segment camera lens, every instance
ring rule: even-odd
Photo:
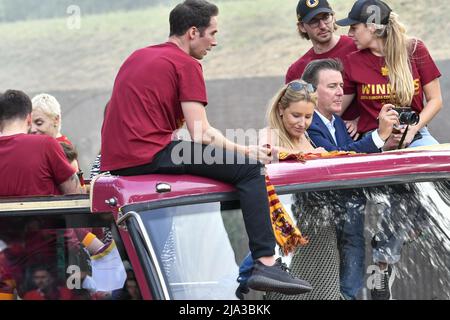
[[[419,115],[416,112],[412,111],[404,111],[406,112],[401,112],[399,115],[399,120],[400,124],[411,125],[415,125],[419,123],[420,119]]]

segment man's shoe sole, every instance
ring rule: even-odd
[[[253,290],[271,292],[276,292],[284,294],[289,295],[303,294],[309,292],[313,289],[311,285],[305,284],[305,285],[289,283],[279,281],[269,278],[262,276],[254,275],[256,276],[251,276],[246,285]]]

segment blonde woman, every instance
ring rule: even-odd
[[[321,153],[327,151],[323,148],[316,148],[308,136],[306,131],[312,122],[314,111],[317,101],[316,89],[312,85],[301,80],[294,80],[283,86],[275,95],[269,105],[267,112],[267,118],[268,126],[260,131],[260,145],[263,146],[269,145],[274,150],[283,152],[296,153],[302,152],[307,153]],[[250,253],[243,260],[239,268],[239,277],[236,279],[239,285],[235,292],[237,297],[242,300],[245,294],[249,292],[247,282],[253,267],[254,261]]]
[[[309,127],[312,121],[315,107],[317,102],[317,97],[315,89],[312,85],[300,80],[295,80],[290,82],[280,89],[273,99],[267,110],[267,117],[268,127],[261,130],[260,137],[260,144],[264,145],[268,144],[277,150],[295,153],[302,152],[308,153],[315,152],[327,152],[322,148],[316,148],[307,135],[306,131]]]
[[[71,141],[65,136],[61,132],[61,108],[59,103],[54,96],[44,93],[37,95],[32,99],[32,122],[31,133],[36,134],[45,134],[53,137],[57,139],[57,141],[66,143],[72,145]]]
[[[442,98],[439,80],[441,74],[422,41],[407,37],[404,25],[400,22],[398,17],[385,2],[378,0],[357,0],[353,6],[347,18],[336,22],[341,26],[350,26],[348,34],[354,41],[359,51],[352,53],[344,59],[344,79],[345,83],[344,94],[343,112],[355,96],[360,108],[360,116],[357,126],[358,132],[364,134],[378,127],[377,117],[383,105],[391,103],[399,107],[409,107],[420,115],[420,120],[417,125],[410,126],[404,141],[404,146],[417,146],[437,144],[438,142],[431,136],[426,127],[442,107]],[[405,125],[390,138],[395,141],[399,141],[405,130]]]
[[[61,108],[59,103],[54,96],[44,93],[34,96],[32,102],[32,121],[30,133],[35,134],[43,134],[48,135],[54,138],[60,143],[65,144],[72,148],[73,146],[72,142],[67,137],[61,133]],[[79,162],[75,158],[75,164],[77,168],[77,174],[79,178],[81,186],[84,188],[85,184],[83,176],[83,172],[80,168]]]

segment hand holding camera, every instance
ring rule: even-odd
[[[409,145],[414,138],[417,133],[417,130],[408,130],[410,126],[416,126],[420,121],[420,116],[414,111],[412,111],[411,107],[398,107],[391,104],[387,104],[382,107],[385,108],[389,108],[391,114],[395,113],[397,118],[397,122],[393,126],[389,140],[388,146],[385,145],[385,150],[391,149],[393,144],[398,144],[397,149],[400,149]],[[381,111],[380,114],[381,117]],[[381,127],[381,121],[380,124]]]
[[[394,109],[394,105],[390,104],[386,104],[381,109],[378,117],[379,123],[378,133],[381,139],[385,141],[387,140],[393,131],[394,128],[400,125],[398,114]]]

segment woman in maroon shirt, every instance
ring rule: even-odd
[[[409,107],[420,115],[420,120],[417,125],[409,126],[404,142],[404,146],[416,146],[429,145],[438,143],[429,133],[426,127],[442,107],[442,98],[439,80],[440,73],[423,42],[419,40],[407,37],[405,27],[398,21],[398,15],[393,12],[386,3],[379,0],[358,0],[354,5],[347,18],[336,22],[342,26],[350,26],[348,35],[354,40],[359,51],[352,53],[343,61],[345,66],[344,75],[345,82],[343,112],[350,102],[356,96],[361,115],[358,124],[358,132],[363,134],[377,128],[378,124],[377,116],[384,104],[391,103],[399,107]],[[402,136],[406,126],[404,126],[391,136],[392,146],[396,147]],[[415,136],[417,140],[413,141]]]
[[[32,99],[32,123],[30,132],[34,134],[44,134],[55,138],[58,142],[67,144],[70,148],[74,147],[72,143],[66,136],[61,133],[61,107],[56,98],[51,95],[44,93],[37,95]],[[79,161],[76,159],[77,174],[80,180],[81,187],[85,186],[83,177],[83,173],[80,169]]]
[[[71,141],[65,136],[61,134],[61,108],[59,103],[56,98],[51,95],[43,93],[35,96],[32,100],[32,122],[31,133],[38,134],[45,134],[57,139],[58,142],[63,142],[72,145]]]
[[[439,81],[441,75],[424,44],[420,40],[407,38],[405,27],[399,22],[398,17],[387,4],[380,0],[358,0],[354,4],[346,19],[336,21],[339,26],[350,26],[348,35],[353,39],[359,51],[352,53],[344,59],[344,93],[343,112],[355,96],[360,109],[360,117],[358,123],[358,132],[364,134],[378,127],[378,112],[384,105],[390,103],[398,107],[408,108],[420,115],[420,121],[415,125],[399,127],[386,142],[385,148],[432,145],[438,143],[429,133],[426,127],[442,107],[442,98]],[[391,205],[382,216],[381,227],[372,239],[372,258],[378,269],[372,273],[374,284],[371,290],[372,299],[391,299],[391,286],[396,276],[394,264],[400,260],[402,247],[413,228],[395,224],[389,215],[399,204],[390,198]],[[418,221],[418,217],[411,212],[409,221]],[[424,209],[419,206],[416,212]]]

